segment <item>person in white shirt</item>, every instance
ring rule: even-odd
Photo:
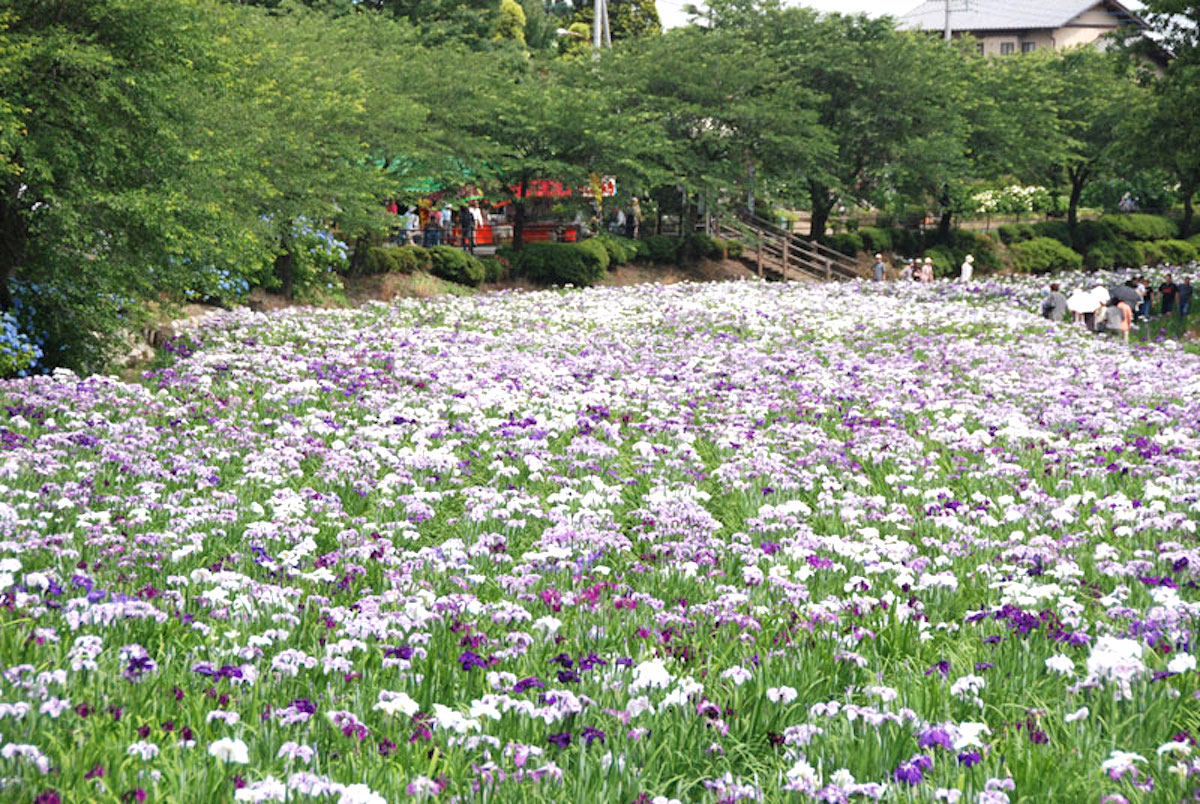
[[[973,266],[974,258],[972,254],[967,254],[961,266],[960,273],[960,281],[964,282],[968,282],[971,280],[973,273]]]

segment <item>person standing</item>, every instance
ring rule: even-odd
[[[637,196],[633,196],[631,202],[631,214],[633,222],[633,229],[632,238],[636,240],[640,235],[640,227],[642,220],[642,212],[639,200]]]
[[[1142,318],[1148,318],[1151,313],[1151,291],[1148,281],[1143,277],[1134,280],[1135,288],[1141,297],[1141,301],[1136,312]]]
[[[1057,282],[1050,285],[1050,291],[1043,300],[1041,310],[1043,317],[1053,321],[1063,321],[1067,309],[1067,300],[1064,294],[1060,293],[1060,286]]]
[[[972,254],[967,254],[964,261],[961,266],[960,271],[960,281],[965,283],[971,281],[973,273],[973,268],[974,258]]]
[[[873,278],[875,282],[881,282],[885,280],[886,266],[881,253],[875,253],[875,262],[873,268]]]
[[[439,210],[435,208],[431,208],[426,219],[424,233],[424,248],[430,248],[439,245],[441,236],[441,214]]]
[[[1172,278],[1172,274],[1167,274],[1164,281],[1158,289],[1161,297],[1161,311],[1164,316],[1169,315],[1174,309],[1177,291],[1177,287]]]
[[[467,249],[472,256],[475,252],[475,220],[469,207],[464,205],[460,210],[459,216],[462,241],[462,246]]]
[[[1189,313],[1193,294],[1193,290],[1191,282],[1191,277],[1187,276],[1177,286],[1177,291],[1176,308],[1179,318],[1186,318]]]
[[[1132,309],[1126,302],[1120,301],[1115,305],[1120,314],[1120,318],[1117,327],[1122,334],[1123,342],[1129,343],[1129,335],[1132,324],[1132,317],[1133,319]]]
[[[929,283],[933,281],[934,275],[934,270],[932,258],[928,257],[925,257],[921,270],[920,280],[924,283]]]
[[[899,279],[902,282],[911,281],[913,277],[914,266],[915,262],[913,259],[905,258],[903,267],[900,272]]]

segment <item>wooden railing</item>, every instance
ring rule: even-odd
[[[760,218],[742,215],[731,221],[707,221],[710,234],[743,243],[743,259],[754,260],[760,277],[770,274],[784,280],[801,279],[828,281],[858,279],[860,275],[853,259],[824,245],[799,236]]]

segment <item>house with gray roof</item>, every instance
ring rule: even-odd
[[[1133,25],[1145,31],[1147,25],[1137,14],[1115,0],[965,0],[949,0],[951,36],[957,38],[969,35],[977,40],[983,55],[1006,55],[1046,49],[1059,50],[1082,45],[1104,46],[1106,35],[1125,25]],[[947,0],[929,0],[898,19],[899,28],[943,32],[946,22]]]

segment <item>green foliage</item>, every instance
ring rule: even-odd
[[[590,256],[590,258],[599,264],[602,271],[607,271],[611,261],[609,252],[605,245],[593,238],[574,244],[577,248]]]
[[[961,265],[967,255],[971,254],[974,258],[974,264],[976,271],[994,271],[1000,269],[1000,256],[996,241],[986,235],[965,229],[952,230],[948,245],[953,258],[952,271],[951,275],[957,277]]]
[[[435,276],[456,283],[473,287],[481,284],[485,277],[485,269],[478,259],[455,247],[442,245],[429,249],[429,253],[432,263],[431,273]]]
[[[501,0],[497,16],[493,38],[497,40],[512,40],[524,45],[525,39],[526,16],[523,7],[515,0]]]
[[[397,261],[397,270],[402,273],[414,273],[431,271],[433,264],[430,251],[420,246],[414,245],[406,245],[395,250],[394,256]]]
[[[1172,202],[1170,184],[1174,183],[1160,170],[1140,170],[1129,174],[1095,180],[1088,184],[1081,195],[1080,206],[1102,210],[1109,213],[1117,213],[1122,200],[1127,197],[1135,199],[1140,209],[1149,211],[1160,212],[1169,208]]]
[[[1046,237],[1054,239],[1069,248],[1072,244],[1071,232],[1067,223],[1061,221],[1049,220],[1045,220],[1031,225],[1034,237]]]
[[[585,243],[527,243],[520,251],[514,252],[514,268],[517,273],[535,282],[551,285],[571,285],[582,287],[594,285],[604,277],[606,268],[598,255],[604,248],[598,244],[588,248]]]
[[[1088,267],[1099,269],[1116,268],[1127,268],[1138,267],[1146,264],[1146,255],[1142,243],[1138,241],[1108,239],[1095,242],[1086,252],[1085,263]]]
[[[857,233],[848,232],[833,235],[828,238],[828,245],[835,250],[845,255],[853,257],[863,250],[863,238]]]
[[[893,238],[891,230],[867,226],[859,228],[858,233],[861,239],[864,249],[873,253],[891,251],[893,247]]]
[[[674,263],[678,260],[679,248],[679,240],[663,235],[653,235],[641,241],[645,244],[646,252],[644,256],[654,263],[667,264]]]
[[[1138,243],[1142,250],[1144,264],[1151,267],[1160,265],[1167,262],[1166,254],[1160,244],[1165,241],[1133,241]]]
[[[489,282],[497,282],[503,279],[507,274],[507,265],[495,256],[486,256],[478,258],[484,269],[484,281]]]
[[[692,235],[692,250],[697,256],[708,259],[719,259],[724,257],[726,253],[726,241],[719,238],[711,237],[702,232],[697,232]]]
[[[602,245],[608,253],[610,260],[610,265],[618,265],[630,262],[638,255],[638,249],[636,241],[606,232],[602,232],[592,239]]]
[[[912,257],[917,255],[925,248],[925,233],[918,229],[912,228],[896,228],[891,231],[894,252],[899,254]]]
[[[1018,243],[1011,247],[1017,269],[1026,273],[1035,273],[1072,270],[1082,267],[1083,259],[1079,254],[1055,239],[1048,237],[1037,237],[1031,240]]]
[[[1034,228],[1031,224],[1016,223],[1018,224],[1002,224],[997,227],[998,234],[1002,243],[1008,245],[1029,240],[1036,236]]]
[[[1107,242],[1114,242],[1118,239],[1113,229],[1105,219],[1089,220],[1080,220],[1075,227],[1073,245],[1076,250],[1087,251],[1094,245]]]
[[[1188,238],[1187,242],[1191,244],[1200,248],[1200,234],[1196,234]]]
[[[369,249],[362,272],[366,275],[374,275],[388,273],[398,273],[409,274],[430,269],[432,262],[429,252],[419,246],[404,246],[402,247],[373,247]]]
[[[1149,241],[1175,238],[1180,233],[1177,224],[1168,218],[1146,214],[1136,214],[1127,214],[1106,215],[1100,218],[1112,230],[1115,235],[1132,240]]]
[[[1154,243],[1165,264],[1180,266],[1198,259],[1198,251],[1197,246],[1188,241],[1173,239],[1165,239]]]

